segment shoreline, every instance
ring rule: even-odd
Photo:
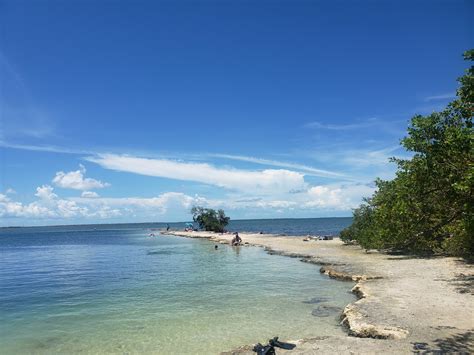
[[[391,255],[378,252],[366,252],[358,246],[345,245],[338,239],[322,241],[304,241],[305,236],[280,236],[269,234],[239,233],[247,245],[262,247],[269,253],[298,258],[302,261],[321,266],[319,271],[332,279],[357,282],[351,290],[359,299],[345,307],[341,315],[341,322],[347,331],[347,335],[341,336],[319,337],[295,340],[297,347],[290,353],[297,354],[320,352],[320,353],[374,353],[378,352],[399,353],[407,353],[419,351],[474,352],[474,292],[472,282],[474,275],[474,267],[466,263],[459,258],[445,257],[421,258],[403,255]],[[172,235],[182,237],[206,239],[216,243],[229,244],[233,235],[208,232],[161,231],[161,235]],[[221,354],[255,354],[252,350],[253,345],[246,345],[236,349]],[[277,353],[289,352],[277,348]]]

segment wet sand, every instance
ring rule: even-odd
[[[309,339],[292,339],[297,346],[293,351],[286,351],[277,349],[277,353],[307,354],[324,353],[345,353],[349,354],[430,352],[434,351],[474,353],[474,267],[457,258],[440,257],[428,258],[418,258],[401,255],[390,255],[374,251],[367,252],[359,247],[346,245],[338,239],[325,241],[315,240],[304,241],[305,237],[286,237],[260,234],[240,233],[243,240],[250,246],[264,247],[268,252],[297,258],[320,266],[320,271],[335,279],[353,281],[357,283],[352,289],[359,299],[346,307],[341,316],[341,321],[347,331],[347,336],[318,337],[318,333]],[[195,238],[205,238],[217,243],[230,243],[233,234],[219,234],[207,232],[167,232],[172,235]],[[224,352],[226,354],[256,354],[251,351],[253,344],[244,345],[240,348]],[[353,283],[348,283],[348,288],[352,287]]]

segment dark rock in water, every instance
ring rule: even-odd
[[[332,315],[333,315],[341,310],[339,307],[322,305],[320,306],[319,306],[312,311],[312,315],[314,316],[321,317],[328,317]]]
[[[312,315],[318,317],[329,317],[331,314],[331,312],[324,310],[317,308],[319,309],[315,309],[312,311]]]
[[[185,250],[178,250],[170,248],[170,249],[147,250],[147,255],[167,255],[184,254],[188,252]]]
[[[314,304],[323,303],[329,301],[329,299],[324,297],[316,297],[306,301],[302,301],[302,303],[309,304]]]

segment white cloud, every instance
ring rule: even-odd
[[[123,217],[125,221],[140,219],[150,221],[157,220],[187,220],[190,216],[189,211],[194,204],[214,208],[224,208],[231,215],[268,215],[281,213],[308,214],[336,211],[348,211],[360,203],[363,197],[370,196],[375,189],[366,185],[354,183],[343,183],[312,186],[304,180],[305,173],[282,169],[248,170],[225,167],[217,167],[205,163],[185,162],[166,159],[153,159],[103,153],[86,159],[105,168],[144,175],[188,181],[193,181],[226,188],[221,198],[213,199],[197,195],[193,196],[180,192],[165,192],[157,196],[144,198],[140,197],[105,198],[90,190],[108,186],[108,184],[97,180],[85,177],[86,169],[81,165],[79,170],[65,173],[61,171],[57,173],[53,180],[54,185],[83,191],[80,198],[60,198],[52,186],[46,184],[38,187],[35,194],[37,200],[30,203],[24,203],[12,200],[6,192],[0,195],[0,217],[19,218],[34,220],[72,220],[77,221]],[[379,162],[397,148],[391,147],[380,151],[364,152],[340,159],[343,164],[356,165]],[[269,160],[240,156],[222,156],[226,158],[311,171],[312,167]]]
[[[295,210],[306,211],[311,210],[316,212],[325,211],[349,211],[359,205],[364,197],[370,197],[376,188],[363,184],[359,184],[351,183],[349,184],[334,184],[313,186],[306,190],[295,194],[289,194],[278,199],[269,197],[253,199],[252,198],[231,200],[228,199],[220,201],[220,207],[235,209],[239,209],[282,210],[291,211]],[[210,201],[211,204],[217,201]]]
[[[389,159],[394,156],[396,156],[395,152],[402,149],[399,145],[382,149],[376,150],[352,150],[348,152],[351,154],[345,154],[345,156],[341,158],[343,162],[349,165],[354,166],[360,167],[375,166],[385,166],[390,164]],[[399,154],[398,157],[402,158]]]
[[[411,153],[407,152],[404,148],[398,145],[388,146],[390,147],[379,148],[375,147],[372,149],[356,148],[349,146],[344,149],[339,149],[335,146],[322,147],[310,152],[301,152],[299,153],[324,164],[329,164],[337,168],[344,169],[350,178],[344,180],[346,181],[365,183],[372,181],[377,177],[384,179],[393,179],[397,168],[396,163],[390,162],[390,158],[394,157],[398,159],[410,159]]]
[[[80,190],[87,190],[98,189],[110,186],[110,184],[102,182],[98,180],[84,177],[86,170],[84,166],[80,164],[80,169],[66,173],[62,171],[57,172],[55,178],[54,176],[53,183],[57,186],[63,188],[73,189]]]
[[[364,121],[355,123],[347,124],[332,124],[324,123],[317,121],[315,121],[305,124],[304,127],[309,128],[315,128],[340,131],[362,129],[375,126],[381,123],[375,118],[371,118]]]
[[[37,194],[38,200],[28,204],[13,201],[4,194],[0,194],[0,217],[21,218],[26,218],[38,220],[99,219],[107,219],[125,216],[128,218],[137,216],[146,217],[153,221],[159,215],[164,215],[168,213],[177,213],[185,218],[190,216],[189,211],[193,205],[216,206],[221,202],[213,202],[198,196],[193,197],[182,193],[174,192],[167,192],[153,198],[137,198],[133,197],[117,198],[84,198],[84,197],[64,199],[56,195],[52,187],[44,185],[37,188]]]
[[[219,199],[210,199],[200,196],[190,196],[183,193],[173,192],[166,192],[156,197],[146,198],[131,197],[117,198],[99,198],[95,199],[73,198],[74,201],[92,206],[107,205],[115,208],[150,211],[154,213],[164,214],[170,210],[183,210],[187,213],[192,206],[199,205],[214,208],[221,208],[235,210],[255,209],[260,210],[270,209],[291,210],[297,209],[312,210],[327,210],[348,211],[352,208],[357,207],[362,201],[363,197],[368,197],[374,192],[375,188],[364,184],[332,184],[314,186],[297,194],[288,194],[279,199],[269,196],[257,198],[243,198],[238,196]]]
[[[57,153],[62,154],[75,154],[80,155],[91,154],[95,153],[87,150],[77,150],[73,149],[54,146],[46,145],[32,145],[18,144],[5,141],[0,138],[0,147],[10,148],[13,149],[30,151],[43,152]]]
[[[0,217],[16,217],[35,218],[39,217],[44,218],[52,217],[52,214],[48,208],[41,205],[37,203],[31,203],[27,205],[23,205],[21,202],[9,201],[0,201]]]
[[[248,213],[256,213],[268,215],[299,211],[303,213],[316,213],[334,211],[347,211],[359,205],[363,198],[372,194],[375,188],[360,184],[332,184],[314,186],[298,193],[288,193],[279,197],[272,195],[260,197],[250,197],[237,194],[219,199],[210,199],[198,195],[192,196],[179,192],[166,192],[154,197],[145,198],[139,197],[105,198],[97,196],[93,198],[88,194],[82,197],[64,199],[58,196],[54,191],[53,187],[46,185],[38,187],[35,196],[39,199],[27,204],[11,200],[6,194],[0,194],[0,217],[21,218],[33,220],[83,220],[106,219],[122,217],[125,222],[137,218],[151,221],[156,220],[184,220],[189,219],[191,206],[198,205],[214,208],[224,208],[231,217]]]
[[[4,192],[7,194],[16,194],[16,192],[13,188],[9,188]]]
[[[190,210],[192,206],[197,205],[210,206],[211,204],[216,205],[216,202],[212,203],[203,197],[197,196],[192,197],[183,193],[175,192],[166,192],[155,197],[145,198],[134,197],[112,198],[96,198],[92,199],[83,197],[79,198],[72,198],[73,201],[90,206],[106,206],[116,208],[127,209],[136,211],[139,210],[146,211],[152,214],[163,214],[172,209],[186,210],[186,214]]]
[[[97,156],[87,158],[87,160],[98,164],[104,168],[144,175],[188,181],[194,181],[240,191],[277,194],[278,193],[285,193],[291,190],[305,188],[306,184],[304,180],[304,174],[288,170],[280,169],[269,169],[257,171],[227,168],[218,168],[206,163],[194,163],[182,162],[164,159],[156,159],[142,158],[130,156],[109,154],[102,154]]]
[[[83,191],[81,195],[81,197],[86,198],[98,198],[99,196],[100,195],[95,192],[91,191]]]
[[[36,107],[32,107],[28,102],[25,102],[21,105],[16,107],[3,103],[3,115],[5,118],[3,122],[2,132],[2,136],[13,138],[24,136],[40,139],[54,136],[55,132],[55,126],[54,121],[50,118],[48,113]]]
[[[56,199],[58,196],[54,193],[53,192],[54,189],[51,186],[47,185],[41,185],[43,186],[37,188],[36,191],[37,191],[35,195],[36,196],[45,201],[50,201]]]
[[[305,207],[311,208],[311,207],[323,209],[349,210],[358,206],[362,201],[363,197],[369,197],[375,190],[375,188],[362,184],[351,184],[349,185],[335,185],[315,186],[309,189],[306,196],[307,200],[304,204]]]
[[[424,101],[428,102],[431,101],[445,100],[457,98],[455,93],[444,93],[446,94],[442,94],[430,96],[424,98]]]
[[[120,210],[113,209],[108,206],[99,206],[95,209],[91,209],[87,206],[79,204],[72,200],[59,198],[52,187],[47,185],[37,187],[35,196],[39,198],[36,201],[26,204],[12,200],[4,194],[0,194],[0,217],[16,217],[29,219],[31,218],[41,220],[55,219],[86,218],[110,218],[120,216]]]
[[[209,154],[210,157],[213,157],[226,159],[242,161],[263,165],[280,167],[294,169],[304,172],[306,175],[310,175],[323,177],[338,178],[345,177],[345,175],[341,173],[320,169],[319,169],[305,165],[266,159],[236,155],[224,154]]]

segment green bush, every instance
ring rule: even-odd
[[[199,224],[200,228],[209,231],[220,232],[220,233],[224,232],[226,226],[228,225],[230,218],[226,216],[224,211],[221,209],[217,211],[213,209],[204,208],[199,206],[195,206],[190,210],[193,216],[193,220]]]
[[[450,103],[444,111],[424,116],[418,115],[412,118],[407,135],[401,142],[402,146],[414,156],[410,159],[391,159],[398,167],[395,179],[390,181],[376,180],[377,189],[373,196],[355,210],[353,224],[340,233],[343,241],[356,241],[365,248],[384,248],[419,253],[444,253],[472,258],[474,254],[473,192],[474,172],[473,148],[474,76],[474,68],[471,66],[465,75],[459,79],[461,85],[457,92],[457,99]],[[465,53],[466,60],[474,60],[474,49]]]

